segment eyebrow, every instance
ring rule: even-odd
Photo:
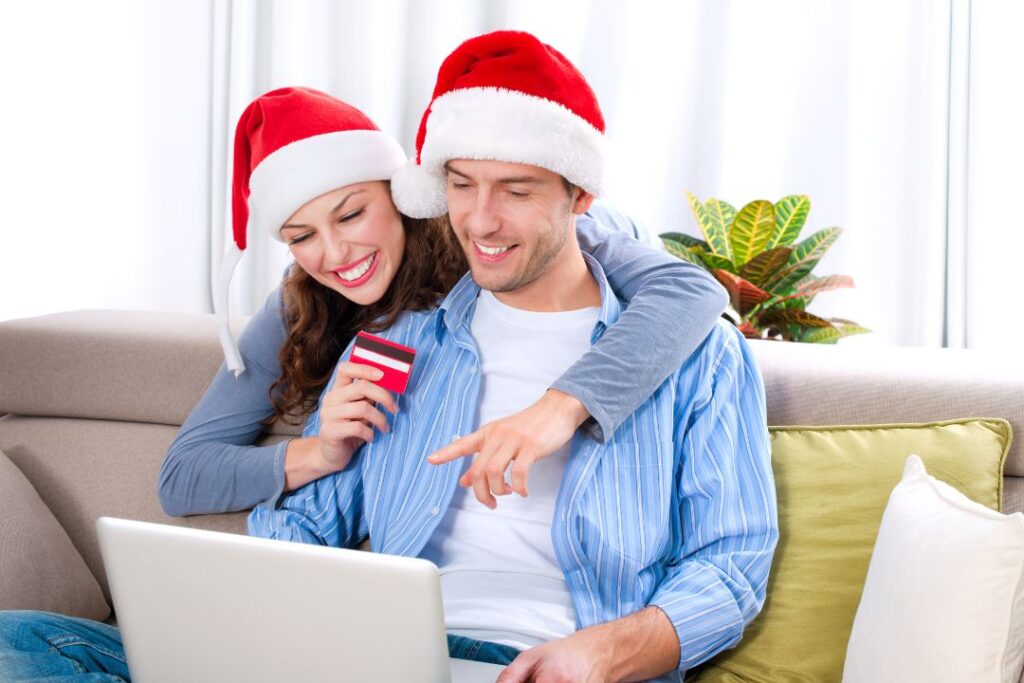
[[[543,179],[533,176],[511,176],[513,177],[498,178],[495,182],[499,184],[543,184]],[[444,164],[445,171],[452,173],[468,180],[472,180],[472,178],[450,166],[449,162]]]
[[[331,211],[330,213],[334,214],[341,210],[347,201],[353,196],[365,192],[365,189],[360,189],[349,193],[344,197],[340,201]],[[286,224],[280,228],[279,232],[286,230],[284,229],[305,228],[311,227],[304,224]]]

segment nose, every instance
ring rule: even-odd
[[[465,223],[469,237],[482,238],[497,232],[500,228],[500,217],[492,194],[488,188],[480,188],[477,192],[465,218]]]
[[[327,263],[331,268],[347,264],[351,254],[351,246],[349,242],[340,235],[338,230],[333,229],[329,229],[323,232],[324,256]]]

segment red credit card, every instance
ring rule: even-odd
[[[374,335],[361,331],[357,334],[350,358],[351,362],[367,365],[383,371],[383,377],[375,383],[387,390],[400,394],[406,390],[416,352],[415,349],[398,344]]]

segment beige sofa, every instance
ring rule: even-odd
[[[0,448],[31,482],[64,529],[110,600],[94,528],[95,519],[104,515],[244,533],[245,513],[175,518],[164,516],[156,495],[157,475],[168,445],[222,361],[213,316],[209,315],[91,310],[0,322]],[[939,349],[885,348],[853,345],[823,346],[759,341],[752,344],[764,375],[770,425],[854,424],[931,421],[975,415],[1007,418],[1017,435],[1006,464],[1004,511],[1024,511],[1024,365],[1013,355]],[[266,443],[281,440],[298,430],[278,428],[265,436]]]

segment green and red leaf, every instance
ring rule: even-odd
[[[845,320],[843,319],[831,318],[830,321],[837,325],[843,337],[873,332],[870,329],[859,325],[851,321]]]
[[[830,321],[803,310],[796,309],[774,308],[767,311],[758,318],[758,324],[762,326],[775,326],[792,324],[804,327],[820,328],[833,326]]]
[[[692,193],[687,192],[687,197],[692,211],[712,253],[726,259],[732,263],[732,254],[727,231],[720,218],[712,215],[706,208]]]
[[[788,262],[792,249],[788,247],[778,247],[760,253],[745,264],[740,271],[740,276],[749,281],[759,286],[770,280],[775,273]]]
[[[798,337],[797,341],[808,343],[822,343],[835,344],[842,336],[841,331],[832,325],[828,327],[804,328],[802,332]]]
[[[703,267],[704,265],[700,258],[695,255],[683,244],[674,240],[663,237],[662,241],[666,251],[675,256],[683,260],[694,264]]]
[[[705,241],[687,233],[675,232],[667,232],[660,235],[663,240],[671,240],[679,243],[688,248],[690,247],[697,246],[707,251],[710,251],[710,247]]]
[[[715,253],[710,253],[705,251],[699,247],[690,247],[689,252],[699,258],[709,269],[713,271],[718,269],[722,269],[731,272],[734,267],[732,261]]]
[[[764,285],[766,289],[776,292],[782,292],[792,287],[810,273],[831,246],[838,238],[842,232],[841,228],[835,227],[818,231],[797,245],[794,249],[787,264],[777,272],[770,282]]]
[[[712,198],[704,203],[705,210],[710,219],[716,226],[716,230],[720,229],[725,235],[729,235],[737,212],[735,208],[727,202]]]
[[[797,284],[795,292],[799,295],[812,297],[820,292],[843,288],[850,288],[854,287],[854,281],[850,276],[844,275],[831,275],[818,278],[803,279]]]
[[[780,200],[774,204],[776,220],[775,229],[767,245],[769,249],[779,246],[789,246],[795,242],[806,221],[810,208],[810,198],[806,195],[791,195]]]
[[[717,269],[712,272],[729,293],[731,305],[741,316],[745,316],[758,304],[770,298],[770,294],[744,279],[723,269]]]
[[[737,267],[741,267],[764,250],[775,229],[776,224],[774,204],[765,200],[755,200],[745,205],[736,215],[729,233],[729,239],[732,252],[732,259]]]

